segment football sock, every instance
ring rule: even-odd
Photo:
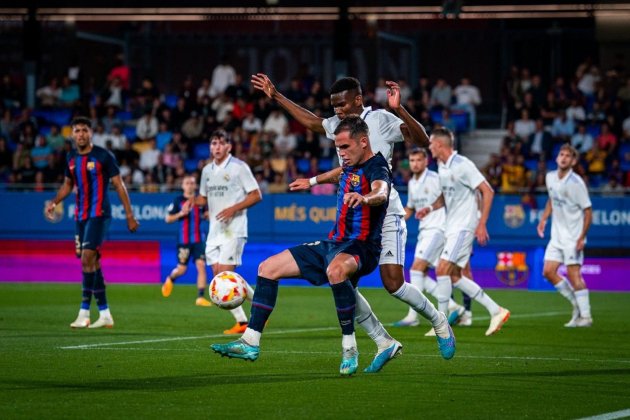
[[[456,287],[484,306],[488,310],[491,315],[495,315],[500,312],[500,308],[493,299],[492,299],[473,281],[463,276],[462,276],[459,281],[453,284]]]
[[[339,322],[343,335],[353,335],[354,331],[354,320],[356,304],[356,297],[354,288],[349,280],[345,279],[343,282],[335,284],[330,284],[335,302],[336,310]]]
[[[204,297],[205,292],[205,288],[201,287],[203,288],[198,288],[198,297]]]
[[[82,296],[81,309],[88,311],[87,315],[89,316],[89,311],[92,297],[93,293],[95,273],[83,272],[82,283]]]
[[[359,293],[358,289],[355,289],[356,295],[356,302],[355,319],[356,323],[364,329],[368,335],[375,343],[380,351],[388,347],[393,340],[384,327],[373,312],[367,300]]]
[[[471,307],[472,301],[471,297],[465,293],[462,293],[463,297],[463,306],[464,306],[466,311],[471,311]]]
[[[576,295],[571,285],[568,280],[564,277],[562,277],[562,280],[558,283],[554,285],[557,291],[571,303],[573,307],[578,306]]]
[[[346,335],[346,334],[342,335],[342,348],[344,349],[357,348],[356,337],[355,339],[355,334],[354,332],[351,334]]]
[[[423,290],[435,297],[436,297],[437,300],[436,292],[437,294],[437,281],[430,277],[430,276],[426,275],[425,276],[423,272]]]
[[[580,316],[583,318],[590,318],[591,316],[590,304],[589,295],[589,289],[581,289],[583,290],[578,290],[574,292],[578,307],[580,312]]]
[[[253,330],[262,333],[265,325],[275,306],[278,293],[278,281],[273,281],[258,275],[256,283],[257,284],[256,291],[252,299],[251,318],[248,327]],[[238,308],[242,310],[242,306]]]
[[[94,274],[95,275],[94,286],[94,296],[96,300],[99,310],[100,311],[107,309],[108,305],[106,295],[106,288],[104,278],[101,270],[99,267]]]
[[[418,288],[411,284],[403,283],[401,287],[391,295],[407,304],[424,317],[429,320],[434,324],[439,321],[439,314],[434,306],[422,293]]]
[[[435,295],[438,302],[438,310],[446,315],[448,312],[448,306],[450,298],[452,291],[452,285],[450,276],[446,275],[447,276],[438,276],[437,279],[436,293]]]
[[[246,324],[248,323],[246,314],[245,313],[241,305],[238,307],[230,310],[231,313],[237,322],[241,324]]]
[[[241,340],[247,344],[253,346],[259,346],[260,344],[261,332],[257,331],[254,330],[248,327],[241,337]]]
[[[420,271],[414,270],[410,270],[410,284],[414,286],[422,292],[424,285],[424,273]],[[413,320],[417,320],[417,313],[410,305],[407,316],[404,318],[409,321]]]

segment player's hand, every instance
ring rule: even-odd
[[[305,178],[298,178],[289,184],[289,190],[292,191],[305,191],[310,189],[311,187],[309,179]]]
[[[427,216],[431,211],[431,208],[429,207],[425,207],[420,209],[415,213],[415,218],[419,220],[421,220]]]
[[[130,216],[132,217],[127,217],[127,221],[128,229],[131,233],[136,232],[140,224],[139,223],[134,216]]]
[[[357,193],[353,192],[352,193],[348,193],[344,194],[343,202],[352,208],[355,208],[360,205],[364,205],[367,204],[367,198]]]
[[[395,82],[391,81],[387,81],[385,82],[389,89],[387,90],[388,104],[390,108],[395,109],[400,108],[401,104],[400,89],[399,85]]]
[[[191,209],[191,202],[189,201],[187,201],[182,205],[181,210],[182,215],[187,215],[190,213]]]
[[[265,93],[267,97],[272,98],[277,91],[275,87],[271,81],[266,74],[262,73],[258,73],[251,76],[251,82],[255,89],[260,90]]]
[[[478,225],[475,231],[475,235],[477,240],[480,245],[485,246],[488,242],[490,238],[485,224],[478,224]]]
[[[579,238],[576,245],[576,250],[579,252],[583,251],[585,246],[585,238]]]
[[[45,215],[47,219],[52,220],[53,220],[54,209],[56,208],[56,204],[51,200],[49,201],[47,201],[45,205]]]
[[[233,218],[237,211],[232,208],[234,207],[228,207],[220,212],[216,215],[216,219],[220,222],[227,223]]]
[[[537,227],[537,231],[538,235],[540,238],[544,238],[544,234],[546,223],[546,221],[545,220],[541,220],[538,225]]]

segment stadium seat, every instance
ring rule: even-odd
[[[184,166],[186,171],[188,172],[192,172],[196,170],[197,169],[198,161],[197,159],[186,159],[184,162]]]
[[[551,171],[552,170],[556,170],[557,168],[557,164],[555,160],[553,159],[551,160],[547,160],[546,164],[547,170]]]
[[[177,104],[178,96],[174,94],[167,94],[169,95],[165,95],[164,102],[169,108],[173,109],[175,108]]]
[[[536,159],[529,159],[524,162],[524,165],[528,171],[529,170],[536,171],[538,166],[538,160]]]
[[[133,119],[133,116],[131,112],[129,111],[120,111],[116,113],[116,116],[119,120],[124,121],[128,121]]]
[[[553,146],[552,150],[551,157],[555,158],[558,154],[560,150],[560,149],[564,143],[555,143]]]
[[[196,160],[208,159],[210,156],[210,149],[208,145],[204,143],[200,143],[195,146],[193,150],[193,156],[194,156]]]
[[[49,125],[41,125],[39,129],[39,134],[45,136],[46,136],[50,133],[51,129],[51,126]]]
[[[301,158],[303,159],[299,159],[296,161],[296,165],[298,172],[302,173],[306,173],[308,172],[310,167],[310,163],[308,159],[307,159]]]
[[[333,166],[332,161],[332,159],[321,159],[319,160],[319,164],[318,166],[320,171],[325,172],[331,170]]]
[[[619,156],[620,166],[621,170],[626,171],[630,171],[630,144],[622,144],[619,149]]]
[[[156,145],[159,150],[164,151],[166,145],[170,142],[172,138],[172,134],[169,130],[165,132],[161,132],[157,134],[156,139]]]
[[[588,125],[587,130],[588,134],[590,134],[593,138],[594,139],[598,136],[600,135],[601,130],[601,126],[597,124],[590,124],[592,125]]]
[[[123,133],[129,141],[135,141],[136,137],[137,137],[136,132],[136,127],[134,126],[127,126],[123,127]]]

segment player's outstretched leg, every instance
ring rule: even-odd
[[[106,287],[104,278],[100,268],[95,271],[94,294],[99,310],[99,317],[97,321],[87,328],[113,328],[114,322],[108,304],[106,294]]]
[[[79,313],[76,319],[70,325],[71,328],[87,328],[90,324],[90,306],[93,293],[94,281],[94,273],[83,272],[82,291],[82,300]]]
[[[257,360],[259,353],[259,346],[253,346],[246,343],[243,339],[240,339],[235,341],[224,344],[213,344],[210,346],[213,351],[223,356],[231,358],[236,358],[253,361]]]
[[[454,284],[454,285],[473,299],[483,305],[489,312],[491,316],[490,324],[485,334],[487,336],[491,335],[499,331],[509,318],[510,316],[510,311],[505,308],[501,307],[481,289],[481,287],[471,280],[463,276]]]

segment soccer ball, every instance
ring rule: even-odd
[[[218,273],[212,280],[209,286],[209,296],[212,302],[222,309],[233,309],[241,305],[247,297],[247,289],[245,280],[237,273],[229,271],[223,271],[225,272]]]

